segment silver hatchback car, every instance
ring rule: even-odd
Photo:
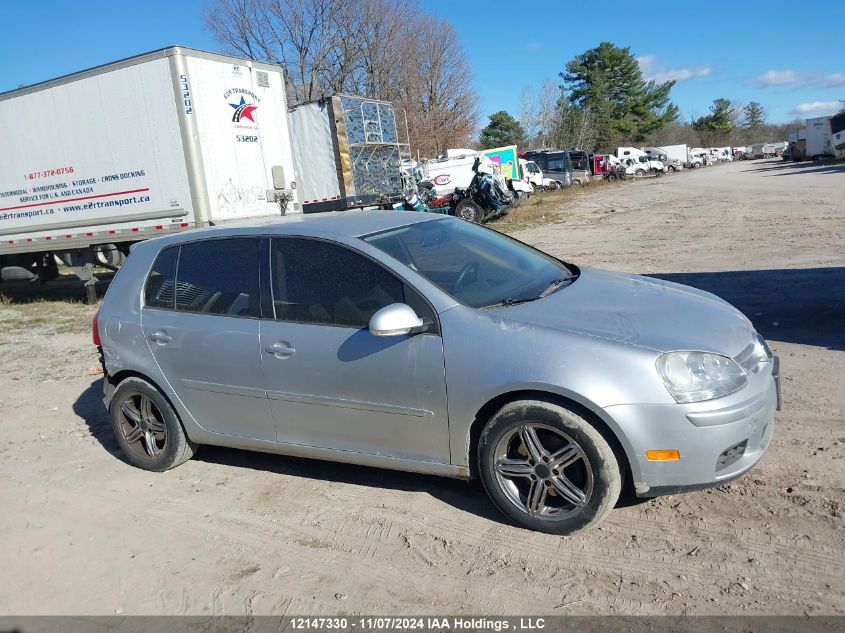
[[[348,212],[281,219],[271,224],[204,229],[138,243],[112,282],[94,323],[94,337],[103,355],[105,399],[118,443],[132,465],[163,472],[189,459],[202,443],[464,478],[480,478],[496,507],[522,527],[564,535],[599,524],[614,506],[624,485],[642,498],[728,483],[752,468],[769,446],[779,396],[777,359],[741,312],[709,293],[645,277],[576,267],[487,228],[445,216],[389,212]]]

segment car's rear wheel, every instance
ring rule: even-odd
[[[166,471],[190,459],[196,451],[196,445],[187,438],[178,416],[166,398],[151,383],[136,377],[126,379],[119,384],[110,403],[110,410],[115,437],[126,458],[131,464],[143,469],[153,471]]]
[[[566,535],[595,526],[605,518],[617,501],[621,490],[622,476],[612,449],[598,430],[582,417],[564,407],[541,401],[518,401],[506,405],[489,420],[481,434],[478,449],[479,470],[484,486],[495,505],[506,515],[522,527],[543,532]]]

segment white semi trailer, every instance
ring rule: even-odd
[[[299,212],[283,75],[280,67],[181,47],[170,47],[0,94],[0,134],[4,150],[0,155],[0,270],[5,280],[56,276],[58,259],[86,282],[92,297],[95,265],[120,266],[132,243],[155,236],[252,217]]]

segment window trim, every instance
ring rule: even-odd
[[[152,310],[194,315],[255,320],[260,320],[264,318],[263,314],[264,310],[261,269],[262,243],[264,236],[251,234],[243,235],[234,235],[214,236],[182,241],[165,246],[157,251],[147,272],[141,292],[141,309]],[[255,239],[259,241],[257,267],[258,265],[259,312],[258,316],[246,315],[236,315],[187,311],[176,309],[176,289],[178,281],[179,264],[181,259],[181,251],[183,246],[193,244],[231,239]],[[173,307],[168,308],[146,305],[146,289],[156,262],[161,254],[172,248],[176,249],[177,253],[174,277],[174,292]]]
[[[434,319],[430,330],[420,334],[434,334],[441,337],[441,330],[439,314],[429,299],[412,283],[392,270],[379,260],[364,252],[346,243],[318,236],[286,234],[270,234],[268,241],[266,268],[268,272],[266,283],[272,310],[270,315],[262,318],[278,323],[291,323],[321,327],[335,327],[356,330],[366,330],[367,326],[359,326],[334,323],[317,323],[310,321],[300,321],[276,318],[275,309],[275,297],[273,291],[273,270],[272,263],[273,251],[272,244],[274,239],[296,239],[323,242],[345,249],[368,260],[403,284],[409,287],[420,296],[428,307]]]

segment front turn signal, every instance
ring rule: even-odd
[[[653,461],[675,461],[680,460],[680,454],[678,450],[672,449],[662,449],[658,450],[647,450],[645,453],[648,460]]]

